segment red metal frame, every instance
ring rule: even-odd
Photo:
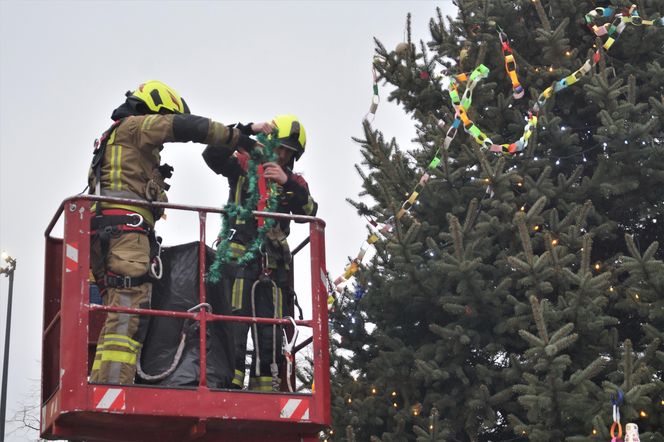
[[[299,326],[311,327],[312,333],[315,389],[310,393],[263,393],[233,390],[210,390],[206,385],[206,327],[208,321],[237,321],[290,324],[289,320],[218,315],[202,310],[195,313],[141,309],[115,308],[88,304],[89,289],[88,285],[91,205],[95,200],[137,205],[146,204],[124,199],[83,195],[69,198],[63,202],[46,230],[42,379],[41,437],[48,439],[84,439],[88,441],[120,441],[160,442],[194,440],[251,442],[266,441],[284,442],[297,441],[309,442],[318,441],[318,432],[331,424],[330,403],[327,295],[323,279],[325,272],[325,255],[324,222],[317,218],[305,216],[261,213],[265,217],[296,220],[310,224],[312,319],[296,321]],[[168,388],[140,385],[88,384],[88,347],[90,343],[91,317],[105,311],[133,312],[148,315],[192,318],[200,322],[200,382],[197,388]],[[189,206],[154,202],[151,206],[198,212],[200,231],[199,255],[200,301],[205,302],[204,266],[206,213],[222,213],[218,208]],[[64,213],[64,234],[62,239],[51,237],[52,229]]]

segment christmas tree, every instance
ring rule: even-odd
[[[368,243],[377,250],[370,262],[351,261],[345,276],[356,278],[336,300],[331,324],[337,352],[333,368],[333,426],[326,437],[335,441],[605,441],[622,436],[627,423],[637,424],[641,441],[664,441],[664,253],[658,244],[664,224],[664,1],[516,0],[455,0],[459,16],[430,19],[431,42],[405,41],[390,51],[377,39],[374,66],[379,83],[393,88],[389,96],[414,118],[418,136],[409,147],[399,146],[365,120],[361,147],[364,160],[358,170],[363,179],[363,199],[351,203],[372,222]]]

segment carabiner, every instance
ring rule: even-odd
[[[138,221],[135,223],[126,222],[128,223],[124,224],[129,227],[139,227],[143,224],[144,220],[143,216],[137,213],[134,213],[131,215],[128,216],[134,217],[138,217]]]

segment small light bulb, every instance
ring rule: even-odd
[[[552,66],[548,68],[549,72],[553,72],[554,70],[553,66]]]
[[[534,231],[539,231],[540,228],[539,225],[535,225],[533,228]]]
[[[636,300],[639,300],[640,298],[639,294],[637,292],[634,296]]]
[[[567,50],[565,53],[565,55],[569,57],[570,56],[572,55],[571,51]]]
[[[601,267],[599,263],[596,263],[594,266],[595,270],[599,271]]]
[[[371,390],[371,392],[373,395],[377,394],[377,389],[374,387],[372,387]]]
[[[393,403],[393,407],[396,408],[398,407],[398,405],[395,401],[395,403]]]
[[[614,288],[612,285],[609,289],[610,292],[614,292]]]
[[[395,392],[394,390],[391,394],[392,398],[393,397],[397,396],[396,390]]]
[[[558,240],[556,239],[555,239],[551,241],[551,243],[554,247],[555,246],[558,244]]]
[[[523,206],[519,209],[522,211],[525,211],[525,206]]]
[[[347,403],[350,404],[352,403],[352,399],[350,396],[347,400]]]
[[[597,429],[593,428],[592,433],[593,435],[597,435],[598,431],[597,433]]]
[[[639,413],[640,417],[644,418],[648,417],[647,413],[643,410],[642,409]]]
[[[518,182],[517,185],[518,187],[522,187],[523,185],[523,183],[522,182]]]

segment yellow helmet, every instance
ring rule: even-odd
[[[292,115],[279,115],[273,118],[273,123],[276,127],[277,131],[276,137],[278,141],[280,141],[282,146],[293,151],[297,161],[304,152],[306,144],[306,133],[304,128],[296,116]]]
[[[186,103],[175,90],[162,82],[155,80],[151,80],[139,85],[137,89],[131,93],[130,97],[135,97],[146,105],[151,112],[156,113],[175,113],[179,114],[184,113],[190,113]]]

